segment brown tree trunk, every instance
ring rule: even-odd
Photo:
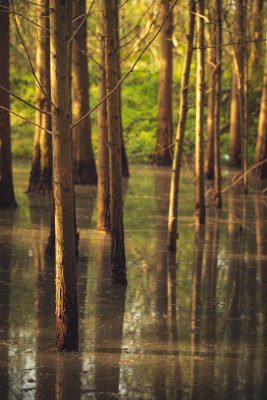
[[[108,119],[109,162],[110,194],[110,218],[111,240],[111,263],[113,275],[111,279],[115,282],[126,284],[126,266],[124,242],[123,211],[122,182],[121,153],[121,140],[120,129],[119,106],[119,96],[117,90],[108,99],[107,103]],[[117,53],[118,49],[116,46],[116,26],[117,0],[103,0],[104,17],[105,49],[106,83],[108,93],[114,88],[117,82]]]
[[[208,58],[207,62],[208,66],[208,99],[207,122],[207,142],[206,155],[204,167],[204,172],[206,179],[210,180],[214,178],[214,133],[215,123],[214,118],[215,96],[216,74],[216,29],[215,21],[216,17],[216,7],[213,1],[208,4],[208,9],[210,22],[209,27],[209,32],[208,47],[207,54]]]
[[[220,148],[220,118],[221,96],[221,70],[222,54],[221,50],[222,38],[222,31],[221,8],[221,0],[215,0],[214,5],[214,16],[216,19],[216,56],[215,60],[216,64],[215,77],[215,95],[214,102],[215,100],[214,111],[214,190],[215,204],[217,208],[222,208],[221,180],[221,171]]]
[[[73,94],[73,116],[74,123],[80,119],[89,109],[89,75],[88,68],[87,47],[86,38],[87,40],[86,25],[86,20],[74,36],[72,48],[72,72]],[[79,184],[96,184],[97,178],[95,163],[92,147],[91,130],[91,125],[90,118],[89,116],[74,128],[73,137],[74,167],[74,183]],[[85,0],[75,0],[73,3],[73,29],[74,33],[81,23],[86,11],[86,4]]]
[[[264,0],[253,0],[252,17],[252,25],[253,33],[252,31],[253,39],[251,46],[251,53],[250,57],[252,69],[251,68],[252,76],[251,74],[252,81],[256,83],[259,76],[258,71],[260,71],[260,68],[258,68],[261,64],[262,60],[262,44],[261,42],[263,38],[263,33],[264,19],[263,10]]]
[[[154,162],[159,165],[172,165],[172,147],[171,149],[173,135],[172,120],[172,47],[173,17],[171,11],[161,30],[160,61],[160,74],[159,81],[158,104],[158,116],[157,135],[156,154],[154,158]],[[161,0],[161,19],[163,20],[166,16],[171,6],[171,1],[167,0]]]
[[[266,42],[265,59],[265,64],[263,82],[262,90],[261,105],[259,118],[258,131],[257,141],[256,145],[255,164],[260,162],[267,158],[267,44]],[[255,174],[261,178],[267,178],[267,163],[262,165],[255,169]]]
[[[0,108],[0,207],[12,207],[16,206],[13,186],[12,171],[11,149],[10,128],[10,116],[8,111]],[[7,89],[9,89],[9,12],[8,14],[9,6],[9,0],[3,0],[0,5],[0,61],[0,84]],[[10,101],[8,92],[4,91],[0,89],[0,106],[10,109]]]
[[[243,123],[243,97],[242,88],[244,80],[244,45],[238,44],[233,46],[233,61],[232,84],[231,100],[230,123],[230,148],[229,150],[230,156],[229,167],[241,168],[242,145]],[[244,36],[244,23],[243,0],[236,0],[236,6],[234,30],[236,34],[231,38],[235,42],[239,42],[243,40]]]
[[[190,0],[189,11],[189,26],[187,38],[186,48],[180,92],[180,110],[179,114],[180,116],[177,129],[174,155],[172,167],[172,171],[170,193],[169,213],[168,222],[168,229],[167,246],[169,251],[176,251],[177,222],[178,212],[179,183],[181,166],[183,149],[183,145],[186,121],[188,106],[188,89],[191,63],[193,48],[193,43],[195,20],[196,4],[196,0]]]
[[[195,212],[195,224],[205,224],[205,197],[204,192],[205,188],[204,173],[204,146],[203,139],[204,117],[204,101],[205,79],[205,73],[204,69],[205,65],[205,52],[204,48],[205,44],[204,33],[204,20],[201,16],[205,13],[205,0],[199,0],[198,5],[197,14],[197,67],[196,90],[196,119],[195,142],[195,204],[194,208]]]
[[[109,160],[108,137],[107,107],[107,102],[103,102],[98,108],[97,121],[98,119],[98,180],[97,203],[97,229],[101,231],[110,232],[109,199]],[[98,95],[99,101],[106,96],[106,84],[105,61],[105,39],[103,35],[101,37],[101,49],[99,74]]]
[[[53,105],[52,112],[53,136],[53,159],[55,219],[56,277],[56,346],[58,350],[78,350],[78,317],[75,260],[75,232],[73,199],[72,148],[70,93],[69,81],[70,71],[68,39],[70,35],[68,28],[68,19],[67,8],[72,4],[71,0],[50,0],[50,18],[51,34],[50,38],[51,54],[51,96]]]
[[[40,83],[41,83],[43,90],[41,90],[40,85],[36,83],[35,89],[36,95],[36,106],[42,111],[49,113],[51,112],[51,105],[49,101],[50,97],[50,42],[48,30],[49,30],[49,0],[38,0],[38,24],[40,25],[37,29],[36,65],[36,74]],[[35,127],[34,142],[32,164],[28,193],[32,193],[47,194],[51,193],[52,187],[52,136],[38,127]],[[40,126],[51,131],[51,116],[36,110],[35,115],[35,122]]]

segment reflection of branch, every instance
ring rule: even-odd
[[[159,34],[161,32],[162,28],[170,13],[179,0],[176,0],[170,8],[159,28],[155,35],[145,47],[140,54],[128,72],[121,78],[117,84],[100,102],[94,107],[87,112],[82,118],[72,125],[72,128],[76,127],[82,121],[95,110],[103,103],[119,88],[134,69],[136,65],[141,58],[145,52],[156,38]]]
[[[40,129],[41,129],[50,134],[51,134],[53,133],[49,130],[43,127],[28,119],[14,112],[7,108],[0,105],[0,108],[7,111],[8,112],[13,114],[29,123],[39,128]]]
[[[47,115],[51,115],[51,113],[44,111],[43,111],[40,109],[29,103],[18,96],[6,88],[1,85],[0,86],[0,90],[1,88],[4,92],[5,91],[22,102],[36,110]]]
[[[48,97],[43,88],[40,82],[35,73],[31,59],[22,37],[17,23],[15,10],[14,7],[13,0],[10,0],[13,12],[13,18],[15,23],[16,29],[22,44],[30,64],[31,69],[36,81],[38,84],[42,92],[49,103],[50,104],[51,104],[55,107],[52,103],[50,98]]]

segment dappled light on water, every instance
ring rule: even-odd
[[[166,247],[170,170],[132,165],[130,179],[124,182],[125,238],[128,288],[111,284],[109,236],[96,231],[96,187],[76,187],[77,220],[80,237],[80,253],[77,265],[79,314],[79,353],[59,353],[55,351],[55,283],[53,262],[44,256],[50,228],[50,199],[26,195],[28,167],[20,162],[19,167],[15,165],[16,197],[20,207],[14,211],[0,210],[0,398],[47,399],[239,399],[265,398],[267,386],[267,202],[265,197],[255,190],[245,198],[237,186],[223,196],[224,209],[215,211],[211,199],[207,205],[207,225],[194,232],[192,181],[188,171],[183,171],[179,207],[179,236],[176,255],[167,252]]]

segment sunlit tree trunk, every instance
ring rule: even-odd
[[[87,51],[87,45],[86,20],[79,29],[75,35],[77,29],[80,25],[86,13],[86,4],[85,0],[73,0],[73,34],[75,34],[72,45],[72,72],[73,94],[73,122],[78,121],[89,109],[89,77]],[[97,178],[95,163],[92,147],[91,130],[91,125],[90,118],[89,116],[75,127],[73,133],[74,172],[74,183],[79,184],[96,184]]]
[[[217,23],[216,28],[216,55],[215,59],[216,63],[215,78],[215,95],[214,102],[215,100],[214,109],[214,188],[215,204],[218,209],[222,207],[221,180],[221,170],[220,147],[220,119],[221,97],[221,71],[222,53],[221,49],[222,39],[222,31],[221,8],[221,0],[215,0],[214,4],[214,8],[216,11],[214,14]]]
[[[158,114],[157,135],[156,154],[154,158],[155,163],[162,165],[171,165],[172,161],[172,148],[171,150],[173,132],[172,125],[172,48],[173,16],[171,11],[168,16],[167,20],[165,22],[161,31],[160,43],[160,75],[159,80],[158,103]],[[163,20],[168,13],[171,6],[171,1],[167,0],[161,0],[161,19]]]
[[[240,44],[233,45],[233,61],[232,84],[231,99],[230,122],[230,150],[229,148],[230,157],[229,166],[239,168],[241,167],[242,146],[243,124],[243,97],[242,88],[244,80],[244,45]],[[236,6],[234,26],[235,35],[231,38],[236,42],[241,42],[244,38],[244,19],[243,0],[236,0]]]
[[[173,160],[172,169],[170,193],[169,213],[168,222],[168,229],[167,246],[169,250],[176,251],[177,222],[178,212],[179,183],[183,149],[183,145],[188,105],[188,89],[193,46],[194,28],[195,24],[196,0],[190,0],[189,11],[189,25],[187,38],[185,55],[181,85],[180,94],[180,104],[179,119],[176,136],[175,149]]]
[[[210,4],[207,4],[208,8],[210,22],[209,25],[209,34],[207,54],[208,74],[208,98],[207,121],[207,145],[205,158],[204,171],[206,179],[210,180],[214,178],[214,133],[215,123],[214,119],[215,97],[216,75],[216,46],[215,48],[216,40],[216,26],[215,22],[216,18],[216,9],[215,2],[211,0]]]
[[[109,199],[109,159],[108,136],[107,106],[107,102],[103,102],[98,108],[97,120],[98,122],[98,181],[97,202],[97,229],[102,231],[109,232],[110,228]],[[106,96],[106,84],[105,61],[105,39],[103,35],[101,37],[101,50],[99,73],[98,95],[99,101]]]
[[[204,0],[199,0],[198,4],[197,13],[197,67],[196,90],[196,118],[195,141],[195,207],[194,205],[195,213],[195,224],[205,224],[205,199],[204,192],[205,188],[204,175],[204,146],[203,139],[204,117],[204,101],[205,79],[205,73],[204,69],[205,65],[205,52],[204,48],[205,44],[204,31],[204,20],[201,16],[205,14],[205,4]]]
[[[263,82],[262,90],[261,105],[259,118],[258,131],[257,141],[256,145],[255,164],[260,162],[267,158],[267,45],[266,43],[265,58],[265,64]],[[262,178],[267,178],[267,163],[262,164],[255,170],[255,174]]]
[[[110,219],[111,241],[111,265],[113,273],[112,279],[114,283],[126,283],[126,266],[124,240],[123,213],[122,180],[121,155],[121,144],[118,91],[115,91],[108,99],[107,103],[108,117],[109,160],[110,192]],[[104,18],[105,54],[106,78],[107,92],[109,93],[115,86],[117,82],[117,53],[118,49],[116,46],[116,26],[117,0],[103,0]]]
[[[0,108],[0,207],[14,207],[16,204],[13,187],[11,154],[10,123],[10,116],[8,111]],[[3,0],[0,4],[0,61],[0,84],[7,89],[9,89],[9,11],[9,0]],[[10,109],[10,103],[9,94],[1,89],[0,90],[0,106]]]
[[[67,9],[72,4],[71,0],[50,0],[50,15],[51,37],[50,41],[51,51],[51,97],[53,105],[52,112],[53,140],[53,157],[55,220],[56,280],[56,346],[58,350],[78,350],[78,317],[75,260],[75,238],[73,192],[72,154],[71,112],[69,79],[70,71],[68,39],[70,35],[68,28],[68,18]]]
[[[49,26],[49,0],[38,0],[39,7],[37,7],[39,27],[37,27],[36,64],[36,74],[42,86],[42,90],[37,82],[35,86],[36,100],[36,106],[42,111],[49,113],[51,112],[50,96],[50,49]],[[32,163],[28,193],[32,193],[49,194],[52,189],[52,140],[51,135],[38,127],[35,127],[33,152]],[[46,114],[36,110],[35,115],[35,122],[40,126],[51,131],[51,115]]]

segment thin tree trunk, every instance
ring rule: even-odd
[[[38,0],[38,24],[40,25],[37,29],[36,65],[36,74],[40,83],[42,84],[43,92],[37,82],[35,87],[36,97],[36,106],[43,111],[47,113],[51,113],[51,105],[48,99],[50,99],[50,40],[48,31],[49,29],[49,0]],[[52,136],[38,127],[35,127],[34,142],[32,164],[28,193],[32,193],[47,194],[51,193],[52,187]],[[51,131],[51,116],[37,111],[35,113],[35,122],[40,126]]]
[[[169,251],[176,251],[177,222],[178,212],[179,183],[181,166],[183,149],[183,145],[186,122],[188,107],[188,89],[191,63],[193,48],[193,43],[195,20],[196,4],[196,0],[190,0],[189,11],[189,25],[186,46],[185,56],[181,83],[180,96],[180,106],[179,119],[176,136],[175,149],[172,167],[172,171],[170,193],[169,213],[168,222],[168,229],[167,246]]]
[[[251,63],[251,79],[254,84],[258,83],[260,68],[258,68],[261,64],[262,60],[262,55],[263,51],[261,42],[263,38],[263,29],[264,23],[263,25],[264,19],[263,10],[264,0],[253,0],[252,17],[252,30],[253,30],[252,34],[253,40],[251,44],[251,53],[250,57]]]
[[[108,99],[107,103],[108,117],[109,162],[110,186],[110,217],[111,239],[111,253],[112,279],[114,283],[119,283],[126,284],[126,266],[124,242],[123,211],[122,182],[121,153],[120,118],[119,117],[119,100],[118,91],[115,91]],[[116,46],[116,14],[117,0],[103,0],[104,17],[105,47],[106,82],[108,94],[114,88],[117,82],[117,53],[118,49]]]
[[[160,74],[159,81],[158,104],[158,116],[157,135],[156,154],[154,158],[154,162],[159,165],[172,165],[172,147],[171,149],[173,135],[172,120],[172,49],[173,15],[171,11],[163,26],[161,33],[160,58]],[[168,0],[161,0],[161,19],[163,20],[169,11],[172,2]]]
[[[11,146],[10,117],[9,112],[0,108],[0,207],[15,207],[16,205],[13,186],[12,169]],[[0,6],[0,61],[0,84],[9,90],[9,12],[8,14],[9,6],[9,0],[2,0]],[[0,89],[0,106],[10,109],[10,101],[8,92],[4,91]]]
[[[215,98],[216,76],[216,49],[215,45],[216,41],[216,27],[215,23],[216,15],[216,9],[213,0],[210,5],[208,3],[209,18],[211,22],[209,24],[209,33],[208,48],[207,52],[208,58],[207,62],[208,64],[208,99],[207,122],[207,142],[206,155],[204,167],[204,172],[206,179],[210,180],[214,178],[214,134],[215,122],[214,118]]]
[[[75,260],[75,231],[73,198],[72,147],[70,92],[69,79],[70,71],[68,39],[69,35],[67,10],[72,4],[71,0],[50,0],[50,15],[51,37],[50,41],[51,51],[51,96],[54,106],[52,110],[53,138],[53,158],[55,217],[56,274],[56,346],[58,350],[78,350],[78,317]]]
[[[258,131],[257,141],[256,145],[255,164],[267,158],[267,43],[266,41],[265,60],[265,64],[263,82],[262,90],[261,105],[259,118]],[[255,169],[255,174],[261,178],[267,178],[267,163],[262,165]]]
[[[107,106],[107,102],[103,102],[98,108],[97,121],[98,119],[98,180],[97,203],[97,229],[101,231],[110,232],[109,199],[109,160],[108,137]],[[103,35],[101,37],[101,49],[99,73],[98,95],[99,101],[106,96],[106,84],[105,61],[105,39]]]
[[[239,44],[233,46],[233,64],[234,64],[232,76],[231,110],[230,113],[230,151],[229,149],[230,156],[229,167],[241,168],[242,145],[243,125],[243,98],[242,87],[244,79],[244,46]],[[232,39],[237,42],[240,42],[244,36],[244,25],[243,0],[236,0],[235,25],[235,34]]]
[[[222,31],[221,8],[221,0],[214,0],[214,9],[217,12],[213,14],[216,18],[217,22],[216,31],[216,63],[215,78],[216,82],[215,89],[214,122],[214,188],[215,204],[217,208],[222,208],[221,180],[221,171],[220,148],[220,117],[221,95],[221,72],[222,54],[221,50],[222,38]]]
[[[197,14],[197,68],[196,91],[196,120],[195,143],[195,207],[194,205],[195,213],[195,224],[205,224],[205,199],[204,192],[205,188],[204,173],[204,148],[203,139],[204,117],[204,101],[205,79],[205,73],[204,69],[205,63],[205,52],[204,48],[205,44],[204,31],[204,20],[201,16],[205,14],[205,4],[204,0],[199,0],[198,5]]]
[[[73,93],[73,108],[74,122],[80,119],[89,109],[89,77],[87,51],[87,45],[86,20],[74,36],[72,48],[72,71]],[[74,128],[73,137],[74,167],[74,183],[79,184],[96,184],[97,180],[97,176],[94,157],[92,148],[91,127],[90,117],[89,116]],[[74,33],[81,23],[81,19],[84,17],[86,10],[86,0],[75,0],[73,3],[73,30]]]

